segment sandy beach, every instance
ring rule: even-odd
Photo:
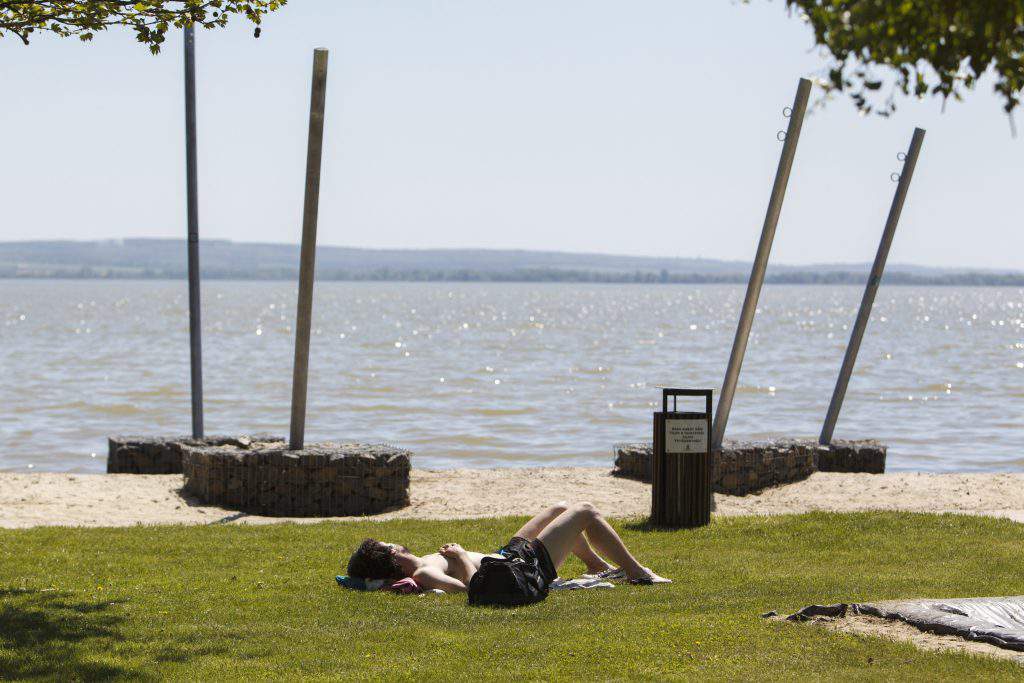
[[[262,517],[202,504],[181,494],[181,475],[128,475],[0,472],[0,528],[23,528],[38,526],[130,526],[140,524],[179,524],[309,522],[320,519]],[[1024,473],[940,474],[917,473],[867,474],[816,473],[806,480],[743,497],[716,495],[717,515],[801,513],[814,510],[849,511],[880,509],[938,513],[945,512],[998,516],[1024,523]],[[650,485],[609,475],[608,468],[595,467],[413,470],[410,507],[364,518],[331,518],[335,520],[412,518],[448,519],[531,514],[556,500],[589,500],[612,517],[632,517],[648,513],[650,502]]]

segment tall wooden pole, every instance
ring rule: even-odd
[[[819,440],[820,445],[830,445],[834,430],[871,312],[897,226],[924,139],[925,129],[915,128],[908,152],[906,153],[903,170],[899,175],[899,180],[875,259],[867,282],[858,313],[851,335]]]
[[[326,48],[316,48],[314,52],[310,109],[300,266],[294,363],[289,449],[300,450],[304,447],[304,434],[307,392],[308,368],[315,262],[315,253],[322,152],[328,52]]]
[[[187,250],[189,298],[192,434],[193,438],[202,438],[204,434],[202,368],[200,277],[199,255],[197,181],[196,103],[195,98],[195,47],[193,27],[189,26],[184,29],[184,74],[185,96],[186,160],[187,205]]]
[[[806,79],[800,79],[791,112],[790,119],[759,243],[747,289],[714,421],[712,444],[712,450],[720,449],[722,443],[744,355],[767,265],[791,170],[793,163],[811,88],[811,82]]]

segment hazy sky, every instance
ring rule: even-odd
[[[823,66],[808,28],[776,2],[578,1],[544,2],[295,0],[267,19],[262,37],[254,40],[249,23],[197,34],[201,235],[206,238],[297,243],[299,238],[312,48],[331,49],[319,236],[321,244],[379,247],[486,247],[750,259],[754,252],[781,146],[776,137],[800,76],[818,74]],[[181,36],[173,34],[155,58],[126,31],[113,30],[89,43],[40,37],[27,48],[11,37],[0,40],[3,145],[0,149],[1,240],[185,235]],[[1014,139],[988,79],[964,103],[903,100],[895,119],[860,118],[845,99],[836,99],[805,122],[773,255],[779,263],[871,260],[895,186],[890,178],[916,124],[929,130],[890,261],[1024,269],[1024,138]]]

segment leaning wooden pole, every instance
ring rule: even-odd
[[[185,96],[186,162],[187,205],[187,252],[189,295],[189,322],[190,344],[192,436],[197,439],[204,437],[202,365],[200,280],[199,255],[197,179],[196,104],[195,91],[195,48],[193,27],[189,26],[184,29],[184,74]]]
[[[820,444],[829,445],[832,439],[834,428],[841,410],[848,384],[854,368],[859,350],[870,316],[894,236],[923,142],[926,130],[915,128],[908,152],[906,153],[903,170],[899,175],[899,180],[872,268],[867,282],[858,313],[819,439]]]
[[[318,47],[314,52],[312,79],[301,248],[291,412],[289,449],[300,450],[304,447],[304,436],[307,390],[309,353],[315,262],[315,252],[324,121],[328,50]]]
[[[742,309],[714,420],[712,450],[720,449],[722,443],[736,386],[766,269],[789,178],[793,163],[811,88],[811,82],[807,79],[800,79],[797,90],[772,191]]]

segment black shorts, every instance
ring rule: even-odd
[[[501,557],[484,556],[481,561],[480,566],[470,581],[468,587],[468,604],[512,607],[532,604],[543,600],[547,597],[550,583],[558,576],[549,553],[542,542],[538,540],[531,541],[520,537],[514,537],[496,553]]]
[[[517,536],[513,536],[508,543],[496,552],[507,559],[520,558],[529,563],[535,562],[547,586],[557,578],[557,571],[552,561],[549,552],[540,539],[531,540]]]

